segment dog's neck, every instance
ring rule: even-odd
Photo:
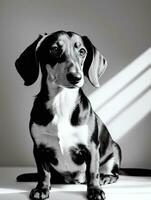
[[[75,108],[76,102],[78,101],[79,95],[79,88],[72,88],[72,89],[59,86],[55,84],[48,81],[47,82],[46,86],[47,84],[48,99],[46,105],[48,109],[51,107],[53,107],[53,109],[57,115],[60,115],[65,116],[65,114],[71,114],[72,112]]]

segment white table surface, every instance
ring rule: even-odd
[[[117,183],[116,183],[109,185],[103,186],[103,190],[105,191],[106,195],[106,200],[151,200],[151,177],[136,177],[124,176],[120,176],[120,178]],[[14,167],[13,168],[9,167],[0,167],[0,200],[26,200],[30,199],[28,197],[30,190],[36,186],[36,182],[32,182],[20,183],[16,182],[16,177],[21,174],[24,173],[32,172],[36,172],[36,169],[27,167],[26,168]],[[50,196],[49,199],[52,200],[85,200],[86,198],[86,185],[52,185],[52,188],[50,192]]]

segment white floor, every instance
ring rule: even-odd
[[[103,186],[103,188],[106,194],[106,200],[151,200],[151,177],[132,177],[120,176],[120,178],[118,182],[114,184],[110,185]],[[16,180],[16,176],[23,173],[33,172],[37,171],[35,169],[31,168],[17,168],[1,167],[0,170],[0,200],[29,200],[28,196],[30,191],[36,184],[37,183],[17,183]],[[53,200],[85,200],[86,198],[85,193],[86,195],[86,186],[84,185],[53,185],[50,194],[50,199]]]

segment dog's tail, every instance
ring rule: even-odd
[[[18,181],[16,182],[37,182],[39,179],[38,173],[24,173],[26,174],[22,174],[18,176],[17,176],[16,180]]]
[[[18,176],[17,175],[16,181],[19,182],[38,182],[41,178],[38,173],[24,173],[26,174],[22,174]],[[64,177],[57,172],[52,167],[51,172],[52,172],[51,177],[51,183],[56,184],[64,184],[65,182]]]
[[[151,177],[151,169],[136,168],[120,168],[119,171],[119,175],[132,176],[147,177]]]
[[[127,176],[131,176],[146,177],[151,177],[151,169],[134,168],[120,168],[119,170],[119,174],[122,175]],[[38,173],[24,173],[26,174],[22,174],[18,176],[17,176],[16,180],[18,181],[16,182],[37,182],[39,179]],[[62,182],[62,180],[58,180],[61,178],[59,177],[55,177],[55,182]]]

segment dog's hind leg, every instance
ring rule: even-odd
[[[119,169],[121,161],[121,152],[120,148],[117,144],[113,142],[112,145],[113,151],[109,153],[109,154],[104,157],[104,158],[100,163],[100,185],[106,184],[110,184],[116,182],[118,180],[119,176]]]

